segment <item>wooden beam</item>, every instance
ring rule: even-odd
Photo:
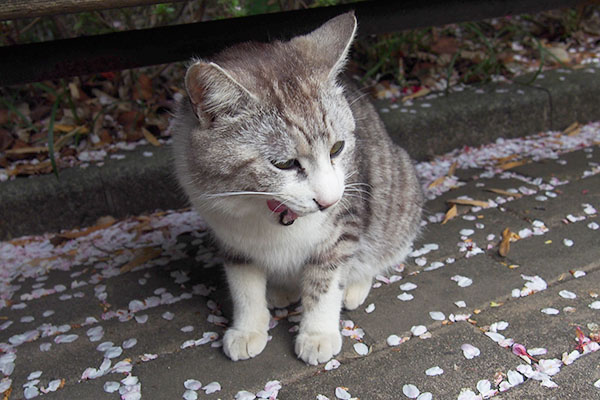
[[[324,7],[189,24],[178,25],[31,44],[0,47],[0,85],[6,85],[131,68],[187,60],[193,57],[207,57],[233,44],[245,41],[269,41],[275,39],[288,39],[298,34],[307,33],[332,17],[352,9],[355,11],[359,24],[358,32],[360,36],[454,23],[535,12],[564,7],[572,7],[588,1],[584,0],[428,0],[378,0],[328,7]]]
[[[165,0],[2,0],[0,7],[0,21],[5,20],[11,20],[65,14],[112,9],[161,3],[165,3]],[[168,2],[177,2],[185,0],[171,0]]]

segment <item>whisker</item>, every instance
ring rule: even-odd
[[[345,189],[344,193],[350,193],[348,192],[359,193],[364,194],[372,198],[374,196],[370,192],[365,190],[354,188],[347,188],[349,189]],[[361,196],[360,196],[358,197],[363,197]]]
[[[280,193],[270,192],[265,192],[245,191],[240,191],[236,192],[227,192],[208,194],[203,194],[200,196],[207,198],[217,198],[233,196],[255,196],[253,195],[260,196],[280,196]]]
[[[364,97],[368,95],[368,92],[362,92],[361,94],[351,101],[349,105],[351,106],[358,101]]]

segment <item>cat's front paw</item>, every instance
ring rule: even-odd
[[[308,364],[315,365],[326,362],[341,351],[342,343],[342,337],[339,331],[334,331],[330,332],[302,332],[296,337],[295,350],[298,357]]]
[[[268,336],[266,332],[244,331],[233,328],[229,328],[225,333],[223,340],[223,348],[226,355],[233,361],[243,360],[255,357],[263,351],[268,341]]]

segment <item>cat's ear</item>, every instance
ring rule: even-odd
[[[200,121],[210,125],[218,116],[234,116],[247,105],[251,101],[258,98],[241,84],[228,72],[217,64],[210,62],[199,61],[189,67],[186,73],[185,82],[186,89],[194,110]]]
[[[328,78],[333,79],[338,75],[346,63],[348,53],[356,32],[357,24],[356,18],[353,11],[332,18],[321,26],[312,32],[306,35],[296,37],[291,41],[309,60],[314,66],[324,68]]]

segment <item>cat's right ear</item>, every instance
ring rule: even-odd
[[[195,113],[202,124],[208,127],[218,118],[222,116],[232,117],[239,113],[249,101],[257,98],[235,79],[232,75],[215,63],[199,61],[189,67],[186,73],[185,80],[185,84],[187,92]]]

